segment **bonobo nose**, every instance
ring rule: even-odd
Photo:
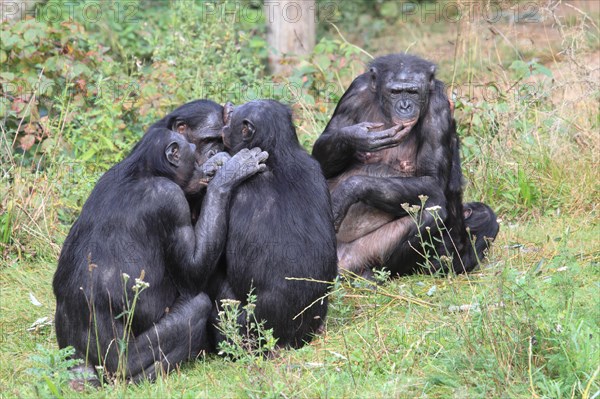
[[[400,109],[405,110],[409,109],[411,104],[410,103],[409,101],[405,100],[401,100],[399,104]]]

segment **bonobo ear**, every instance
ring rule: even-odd
[[[186,131],[186,130],[188,127],[188,126],[185,122],[181,121],[177,121],[175,124],[176,128],[176,131],[180,134],[185,135]]]
[[[230,102],[228,102],[224,105],[223,112],[223,123],[224,125],[228,125],[231,119],[231,115],[232,115],[234,109],[234,105]]]
[[[430,90],[434,90],[435,88],[435,77],[436,67],[435,65],[431,65],[430,69],[429,67],[430,77],[429,88]]]
[[[173,165],[177,167],[179,166],[180,160],[180,148],[178,143],[174,141],[169,144],[165,150],[165,154],[168,161]]]
[[[369,70],[370,76],[370,87],[372,91],[376,91],[377,72],[377,70],[376,68],[372,66]]]
[[[250,120],[246,119],[244,119],[242,123],[242,135],[244,140],[250,140],[253,136],[256,130],[255,126],[253,124]]]

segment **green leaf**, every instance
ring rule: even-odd
[[[523,61],[521,60],[516,60],[510,65],[509,69],[514,70],[517,74],[519,77],[523,77],[528,76],[529,72],[529,65]]]
[[[390,18],[394,18],[398,16],[398,2],[396,1],[387,1],[381,5],[380,13],[383,17]]]
[[[315,57],[314,63],[322,70],[326,70],[330,67],[331,63],[330,59],[327,55],[323,54],[324,55],[319,55]]]
[[[15,47],[22,47],[24,43],[24,42],[20,37],[16,35],[6,34],[2,34],[1,38],[3,50],[10,50],[14,48]]]
[[[549,77],[552,77],[553,75],[551,70],[543,65],[535,63],[534,68],[535,73],[542,74]]]
[[[79,159],[80,159],[80,161],[84,162],[90,159],[96,154],[96,150],[93,148],[91,148],[85,152]]]
[[[3,80],[10,82],[14,81],[15,77],[15,74],[11,72],[0,72],[0,78]]]
[[[54,383],[48,376],[44,375],[43,378],[52,394],[56,398],[61,398],[63,397],[57,387]]]

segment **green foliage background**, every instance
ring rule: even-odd
[[[335,283],[326,333],[300,351],[283,351],[274,359],[253,358],[234,363],[218,357],[202,358],[156,384],[105,386],[102,391],[86,390],[85,396],[162,397],[595,397],[599,396],[600,346],[598,179],[600,81],[596,72],[600,66],[599,11],[579,1],[569,5],[539,4],[533,17],[525,12],[530,2],[479,2],[482,8],[502,5],[498,21],[434,20],[420,13],[424,6],[439,10],[450,2],[319,1],[318,43],[312,54],[297,61],[290,76],[271,76],[265,67],[268,50],[259,1],[106,1],[99,15],[83,17],[88,2],[76,2],[73,14],[1,23],[0,122],[1,133],[0,244],[2,255],[0,290],[0,397],[80,397],[67,386],[67,352],[57,350],[51,320],[55,308],[50,283],[62,242],[99,176],[128,153],[150,124],[180,104],[200,97],[237,103],[268,96],[291,104],[300,141],[309,151],[351,80],[363,71],[371,56],[407,50],[433,60],[455,104],[462,150],[467,200],[487,201],[499,214],[502,228],[492,252],[479,271],[468,276],[409,276],[374,288],[369,282]],[[52,0],[49,4],[68,11],[70,2]],[[222,12],[243,9],[259,17],[251,20],[238,12]],[[475,2],[453,2],[464,9]]]

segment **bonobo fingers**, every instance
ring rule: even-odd
[[[410,127],[400,124],[392,127],[383,131],[374,133],[371,138],[372,151],[379,151],[397,146],[407,137],[410,131]]]
[[[227,152],[221,152],[214,155],[207,160],[202,166],[203,173],[206,178],[212,178],[216,173],[231,157]]]
[[[371,130],[377,129],[382,127],[385,125],[382,123],[364,122],[360,123],[358,125],[365,128],[370,131]]]
[[[268,158],[269,155],[268,154],[266,151],[262,151],[259,147],[255,147],[250,150],[251,154],[256,157],[259,163],[261,162],[265,162]]]
[[[268,153],[257,147],[252,149],[242,149],[227,161],[224,165],[217,173],[213,181],[215,186],[223,186],[227,188],[231,188],[257,173],[267,170],[264,163],[268,158]]]
[[[406,137],[410,131],[410,127],[399,124],[382,131],[372,131],[384,127],[384,123],[363,122],[358,124],[343,128],[344,133],[347,137],[349,142],[353,145],[356,151],[363,152],[374,152],[393,147],[399,145]]]

